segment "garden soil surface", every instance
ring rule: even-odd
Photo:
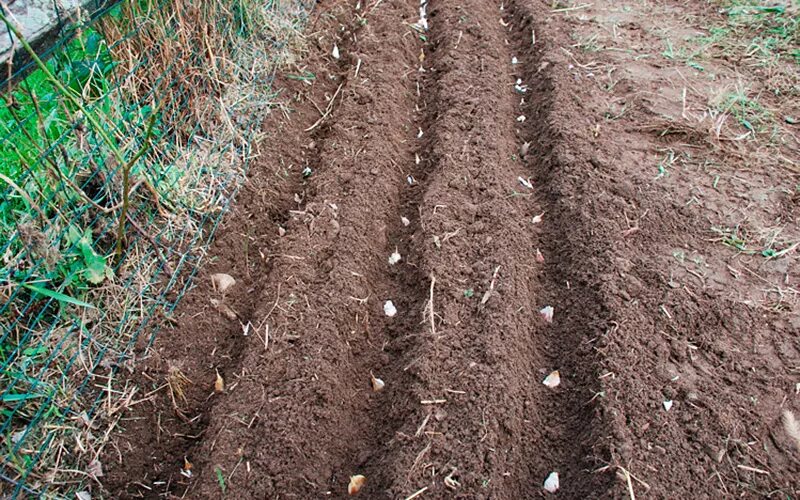
[[[800,412],[800,354],[798,310],[790,295],[775,308],[763,289],[797,290],[796,249],[774,259],[739,254],[715,239],[710,222],[733,212],[755,183],[768,193],[750,210],[796,229],[799,198],[767,186],[797,182],[797,172],[776,167],[742,170],[709,185],[686,182],[678,171],[659,177],[653,161],[665,147],[690,144],[695,158],[723,152],[704,136],[654,133],[652,108],[663,105],[681,116],[681,85],[662,92],[664,64],[627,58],[624,51],[583,56],[571,36],[590,18],[599,24],[615,11],[615,43],[632,51],[650,44],[648,27],[667,19],[608,0],[561,12],[544,0],[429,0],[423,3],[428,29],[419,29],[420,0],[321,0],[311,15],[304,61],[277,78],[291,113],[268,116],[259,154],[193,288],[147,350],[142,345],[132,380],[145,396],[123,418],[103,456],[104,485],[94,493],[110,498],[345,498],[352,475],[364,475],[363,498],[534,498],[550,496],[542,487],[549,474],[558,472],[561,498],[795,498],[800,489],[800,454],[784,423],[787,412]],[[659,2],[673,19],[705,15],[695,3]],[[609,100],[628,101],[631,111],[621,119],[603,119]],[[222,294],[211,283],[214,272],[231,274],[237,283]],[[620,81],[604,93],[597,84],[613,64]],[[558,369],[561,385],[549,388],[542,380]],[[380,392],[373,389],[373,376],[385,384]],[[688,266],[702,256],[702,268]]]

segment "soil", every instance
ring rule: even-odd
[[[652,15],[633,2],[596,1],[587,8],[560,11],[544,0],[428,0],[426,33],[410,27],[420,18],[419,0],[319,1],[306,34],[310,49],[300,68],[316,74],[313,84],[282,77],[292,114],[269,117],[257,160],[193,287],[151,349],[142,347],[134,380],[147,396],[129,410],[105,455],[105,495],[114,498],[344,498],[351,475],[367,477],[360,496],[373,498],[534,498],[547,496],[541,485],[552,470],[560,473],[560,497],[573,498],[795,497],[800,489],[800,453],[780,421],[785,410],[799,412],[800,351],[795,248],[774,259],[735,252],[718,241],[710,227],[736,224],[744,211],[753,232],[774,222],[797,234],[798,199],[787,190],[798,183],[798,172],[765,160],[760,169],[743,167],[751,151],[689,131],[665,136],[652,127],[666,116],[686,114],[686,97],[674,83],[675,68],[659,60],[637,59],[634,52],[655,43],[650,26],[716,15],[692,3],[660,2]],[[573,38],[613,23],[598,40],[630,49],[579,54]],[[656,177],[657,157],[689,147],[692,161],[670,164],[671,175]],[[224,295],[215,291],[209,276],[220,271],[234,276],[238,283]],[[560,370],[561,384],[553,389],[541,383],[552,370]],[[610,91],[600,92],[608,67],[618,78]],[[629,106],[623,119],[604,119],[608,110]],[[798,158],[790,143],[771,157]],[[709,159],[725,163],[726,169],[708,174]],[[372,376],[386,382],[383,391],[373,391]],[[389,299],[398,310],[391,318],[383,310]],[[189,379],[177,395],[177,372]],[[225,380],[224,391],[214,391],[217,373]],[[552,323],[539,312],[552,306]]]

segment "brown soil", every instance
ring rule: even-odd
[[[573,498],[644,497],[661,498],[797,495],[800,488],[800,454],[780,423],[783,410],[800,410],[795,390],[800,362],[793,250],[774,260],[736,254],[716,240],[709,228],[735,213],[742,197],[767,192],[752,205],[750,223],[766,225],[779,209],[782,224],[796,224],[797,202],[777,187],[797,184],[797,174],[775,165],[724,173],[725,187],[685,179],[700,168],[688,162],[671,176],[655,179],[654,159],[665,148],[691,144],[694,159],[726,154],[724,147],[690,130],[665,137],[652,131],[653,116],[682,110],[662,61],[643,62],[622,51],[576,56],[572,34],[607,21],[615,23],[615,42],[633,50],[652,43],[647,27],[658,20],[609,0],[577,12],[554,12],[544,0],[429,0],[430,29],[423,38],[409,26],[419,18],[419,0],[319,1],[307,36],[312,48],[304,64],[318,76],[312,86],[286,78],[293,114],[267,120],[269,135],[233,213],[228,216],[194,287],[151,349],[143,350],[135,379],[148,398],[131,409],[105,458],[107,491],[112,498],[290,498],[345,497],[350,475],[366,475],[364,498],[528,498],[546,496],[541,484],[552,470],[560,473],[562,497]],[[663,20],[709,15],[677,2],[663,2]],[[765,281],[795,292],[776,309],[760,294]],[[238,282],[224,298],[212,289],[210,274],[230,273]],[[600,70],[613,65],[622,77],[610,92],[599,92]],[[603,120],[605,111],[625,101],[634,104],[625,119]],[[183,400],[165,384],[179,370],[188,379]],[[557,368],[562,385],[550,390],[541,380]],[[220,299],[239,316],[232,321],[210,304]],[[213,390],[217,371],[226,380],[223,394]],[[538,310],[553,306],[553,323],[545,322]],[[386,382],[383,392],[372,391],[372,375]],[[387,299],[397,307],[396,317],[383,314]],[[329,106],[331,111],[320,125],[306,132]],[[192,463],[192,478],[180,474],[186,460]],[[403,259],[392,266],[387,260],[396,249]],[[335,42],[342,56],[337,62],[329,55]],[[528,90],[514,89],[518,77]]]

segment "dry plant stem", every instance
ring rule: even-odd
[[[174,273],[170,265],[159,248],[158,244],[152,236],[140,226],[130,214],[126,214],[128,220],[131,224],[151,245],[158,259],[161,261],[165,271],[168,276],[172,276]]]
[[[311,131],[322,123],[327,117],[331,112],[333,108],[334,102],[344,85],[344,83],[340,84],[335,93],[328,104],[325,112],[314,124],[305,130],[307,132]]]
[[[430,324],[432,336],[436,336],[435,326],[434,299],[434,289],[436,281],[435,275],[431,274],[431,280],[429,296],[429,302],[428,306],[429,308]]]
[[[123,167],[123,198],[120,218],[118,228],[116,248],[116,261],[119,262],[122,255],[122,244],[124,236],[124,228],[127,217],[129,205],[130,183],[130,171],[135,162],[150,148],[150,139],[152,135],[157,110],[154,110],[151,115],[143,144],[139,150]]]

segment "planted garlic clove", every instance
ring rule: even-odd
[[[535,258],[536,262],[541,263],[543,263],[545,260],[543,255],[539,249],[537,247]]]
[[[372,387],[374,392],[380,392],[384,389],[385,385],[385,383],[382,379],[375,377],[371,373],[371,381]]]
[[[543,381],[544,385],[552,389],[560,385],[560,374],[558,370],[555,370],[548,375]]]
[[[340,54],[338,46],[335,44],[334,44],[331,55],[332,55],[333,58],[337,60],[340,59]]]
[[[560,487],[559,476],[558,472],[551,472],[546,479],[543,486],[544,490],[550,493],[556,493]]]
[[[520,176],[518,178],[519,183],[523,186],[529,189],[533,189],[533,187],[532,183],[528,180]]]
[[[225,386],[223,377],[220,375],[218,371],[216,371],[216,378],[214,388],[216,393],[220,393],[224,392],[224,390]]]
[[[348,485],[348,494],[352,496],[358,494],[361,489],[366,483],[366,477],[362,475],[356,475],[350,477],[350,481]]]
[[[384,304],[384,311],[385,315],[389,317],[393,317],[397,314],[397,310],[392,301],[391,300],[387,300]]]
[[[554,310],[552,306],[547,306],[543,308],[539,311],[539,312],[541,316],[546,322],[551,323],[552,323]]]
[[[388,262],[391,266],[401,261],[402,258],[397,249],[390,255]]]
[[[667,400],[663,401],[663,406],[665,410],[665,411],[669,411],[672,407],[673,405],[673,401],[671,400]]]

